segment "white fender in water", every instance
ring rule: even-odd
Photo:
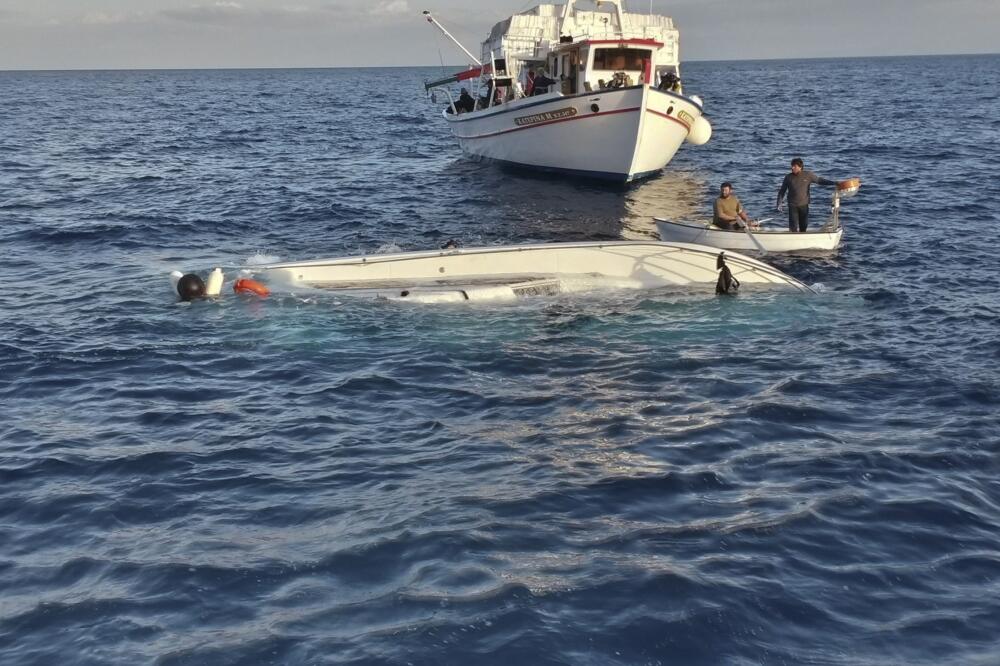
[[[170,273],[171,289],[176,293],[177,289],[177,285],[181,277],[183,277],[183,273],[179,271],[175,270]]]
[[[210,274],[206,283],[205,296],[216,296],[220,295],[222,286],[224,281],[224,275],[220,268],[216,267]]]
[[[695,120],[691,127],[687,136],[686,141],[694,145],[702,145],[708,142],[712,134],[712,128],[710,122],[702,116],[698,116]]]

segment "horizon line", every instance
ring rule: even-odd
[[[417,65],[411,64],[403,65],[391,64],[389,65],[367,65],[363,66],[349,65],[285,66],[273,65],[261,66],[205,66],[183,67],[143,67],[131,68],[127,67],[65,68],[28,68],[0,69],[1,73],[26,72],[97,72],[120,71],[236,71],[259,70],[316,70],[339,69],[397,69],[443,67],[451,68],[469,66],[461,64],[446,65],[438,64]],[[817,56],[731,59],[694,59],[683,61],[689,63],[778,62],[782,61],[823,60],[848,60],[890,58],[918,58],[988,56],[999,56],[1000,52],[969,52],[963,53],[905,54],[860,55],[852,56]]]

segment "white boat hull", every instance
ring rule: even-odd
[[[719,252],[709,247],[677,243],[618,241],[490,247],[337,258],[262,266],[259,270],[269,282],[294,288],[302,286],[345,291],[359,291],[389,298],[431,301],[468,300],[501,300],[518,296],[609,289],[646,289],[677,285],[715,284],[719,275],[716,263]],[[726,262],[733,274],[741,283],[791,287],[799,291],[811,291],[807,286],[760,261],[743,255],[726,253]]]
[[[644,85],[569,96],[553,93],[542,96],[521,98],[489,109],[458,115],[444,114],[463,151],[469,155],[531,169],[564,173],[611,181],[626,182],[656,173],[668,164],[687,137],[693,125],[702,114],[701,106],[688,98]]]
[[[661,240],[668,242],[695,243],[728,250],[759,251],[757,246],[744,230],[734,231],[721,229],[704,224],[674,222],[660,218],[654,218]],[[834,231],[825,231],[819,230],[794,233],[786,230],[763,230],[751,232],[766,252],[827,251],[833,251],[839,247],[843,232],[843,227],[839,227]]]

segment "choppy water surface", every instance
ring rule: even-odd
[[[991,193],[1000,176],[1000,57],[976,57],[688,64],[686,90],[704,96],[716,133],[706,148],[684,148],[664,176],[625,190],[517,174],[462,159],[419,86],[438,69],[172,72],[0,73],[0,442],[0,662],[7,664],[444,664],[1000,664],[1000,299],[997,282],[1000,218]],[[837,257],[770,260],[823,292],[814,297],[759,292],[728,299],[671,290],[466,307],[418,307],[319,296],[175,304],[165,275],[172,269],[437,246],[449,237],[470,244],[652,236],[651,215],[703,216],[719,181],[730,179],[752,214],[766,215],[791,156],[827,177],[861,176],[862,194],[844,204],[845,244]],[[813,215],[825,207],[827,191],[817,189]]]

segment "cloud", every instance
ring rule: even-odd
[[[197,4],[179,8],[161,10],[159,15],[178,21],[202,24],[233,24],[247,19],[252,12],[248,11],[238,2],[221,1],[209,4]]]
[[[145,12],[91,12],[83,16],[80,20],[83,25],[98,26],[108,26],[141,23],[149,20],[149,15]]]
[[[370,13],[377,16],[391,15],[416,14],[409,6],[407,0],[386,0],[379,3],[369,11]]]
[[[408,0],[383,0],[373,5],[363,4],[324,3],[318,6],[284,6],[265,8],[248,7],[239,2],[227,1],[193,4],[183,7],[160,10],[158,15],[169,20],[191,24],[242,27],[284,27],[342,29],[352,24],[356,29],[359,24],[393,22],[418,16],[417,12],[411,9]]]

